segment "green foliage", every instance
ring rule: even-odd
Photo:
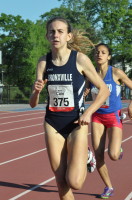
[[[60,0],[65,7],[73,9],[74,6],[74,11],[80,10],[81,14],[82,13],[81,17],[83,18],[84,16],[85,21],[87,21],[92,24],[91,26],[96,34],[92,34],[96,37],[91,38],[96,42],[95,43],[103,42],[106,43],[112,48],[114,57],[113,61],[113,65],[114,64],[120,61],[125,72],[125,65],[127,64],[131,65],[132,49],[132,16],[132,7],[131,0],[110,0],[112,1],[106,0],[76,0],[76,7],[75,5],[75,1],[73,0]],[[91,31],[90,29],[90,33],[92,33]]]
[[[5,66],[7,76],[8,77],[4,79],[4,84],[15,85],[19,86],[32,85],[35,78],[36,69],[36,65],[38,60],[40,56],[44,55],[48,50],[48,44],[46,40],[44,39],[45,35],[44,22],[43,24],[40,20],[35,24],[32,22],[28,20],[25,22],[21,19],[20,15],[15,17],[11,15],[7,15],[2,13],[0,19],[0,24],[2,28],[2,32],[3,32],[0,38],[0,42],[3,55],[3,63],[6,67]]]
[[[78,10],[80,11],[73,9],[75,10],[72,10],[64,6],[59,7],[61,8],[57,8],[53,9],[49,12],[47,12],[41,16],[43,21],[47,21],[52,17],[56,16],[60,16],[65,18],[71,23],[72,27],[76,29],[80,29],[86,31],[88,34],[89,39],[93,41],[93,43],[97,43],[98,39],[99,39],[97,34],[96,33],[94,28],[90,22],[86,17],[84,13],[86,12],[83,11],[82,13],[83,7],[81,6],[82,9]]]
[[[45,36],[46,34],[46,29],[45,27],[47,20],[54,16],[60,16],[64,17],[69,20],[73,27],[74,28],[85,30],[88,34],[89,38],[96,44],[100,42],[105,42],[112,48],[113,52],[113,64],[120,62],[122,63],[123,69],[125,71],[127,65],[131,65],[132,49],[132,19],[132,6],[129,0],[63,0],[58,0],[62,2],[61,8],[55,8],[50,11],[45,13],[41,16],[41,20],[39,20],[35,23],[29,20],[24,21],[20,16],[7,15],[3,13],[0,16],[0,44],[2,52],[3,58],[3,63],[0,67],[0,71],[4,69],[4,85],[9,85],[18,86],[23,95],[28,98],[28,92],[23,89],[23,86],[31,86],[35,79],[36,67],[39,57],[45,55],[49,50],[49,45]],[[46,98],[46,91],[42,95],[41,99]],[[131,77],[131,71],[127,74]],[[21,93],[17,95],[20,97]]]

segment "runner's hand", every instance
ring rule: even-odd
[[[35,92],[40,93],[44,87],[47,82],[47,79],[43,80],[39,80],[35,81],[34,86],[34,88]]]
[[[91,115],[87,114],[85,112],[79,117],[80,118],[73,123],[78,123],[80,126],[87,125],[91,122]]]
[[[85,97],[89,94],[90,90],[89,88],[86,88],[84,92],[84,97]]]

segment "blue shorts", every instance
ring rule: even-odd
[[[121,113],[121,111],[119,110],[113,113],[103,114],[102,114],[95,112],[92,116],[92,122],[94,122],[102,124],[108,128],[114,127],[118,127],[122,129],[122,120],[120,119]]]

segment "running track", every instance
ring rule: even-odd
[[[50,168],[44,139],[43,122],[45,111],[44,109],[19,109],[11,111],[0,111],[0,186],[0,200],[14,200],[18,199],[23,200],[58,200],[58,192],[55,181],[54,176]],[[115,195],[109,199],[114,200],[128,200],[132,199],[132,157],[131,153],[132,137],[132,123],[127,117],[124,121],[123,131],[124,131],[122,144],[124,151],[124,156],[122,160],[116,162],[112,161],[108,158],[107,151],[107,145],[106,148],[106,161],[110,170],[110,174],[115,190]],[[96,170],[94,173],[88,173],[87,178],[83,187],[80,191],[74,191],[75,199],[78,200],[93,200],[98,199],[98,194],[102,193],[104,186]],[[127,114],[126,108],[127,104],[123,104],[123,112]],[[90,147],[91,145],[90,134],[90,128],[89,131],[88,136],[89,142]]]

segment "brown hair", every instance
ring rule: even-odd
[[[73,35],[72,39],[69,42],[68,40],[67,46],[69,49],[78,51],[86,54],[90,52],[95,46],[92,42],[88,37],[87,35],[88,35],[87,33],[82,30],[78,30],[72,29],[72,27],[69,22],[65,18],[61,17],[54,17],[52,18],[48,21],[46,27],[48,32],[48,28],[51,23],[55,21],[60,21],[64,22],[67,26],[67,29],[68,33],[72,33]]]

